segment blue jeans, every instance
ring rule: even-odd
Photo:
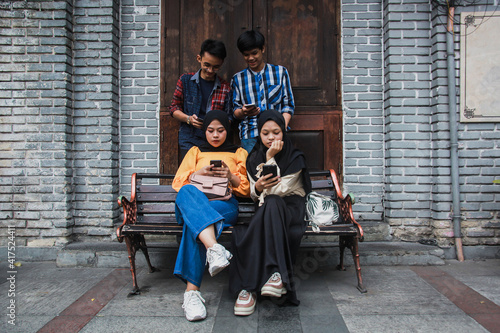
[[[206,248],[198,239],[199,233],[214,223],[216,239],[219,237],[224,227],[232,225],[236,222],[238,214],[238,201],[233,197],[226,201],[215,200],[210,202],[205,194],[192,185],[185,185],[180,189],[176,199],[175,206],[176,219],[179,225],[183,225],[183,233],[178,253],[174,270],[174,274],[185,282],[189,282],[200,287],[206,263]]]
[[[241,144],[242,148],[244,148],[249,154],[255,145],[257,141],[257,138],[250,138],[248,139],[241,139]]]

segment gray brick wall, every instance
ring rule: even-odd
[[[344,142],[345,170],[344,187],[358,198],[355,208],[355,216],[362,224],[371,221],[386,221],[391,227],[391,235],[396,239],[414,240],[437,237],[442,245],[452,244],[450,163],[447,94],[447,64],[445,27],[446,17],[438,15],[427,0],[387,0],[383,2],[344,0],[342,4],[342,18],[344,129]],[[460,174],[464,244],[496,244],[499,236],[498,189],[491,182],[499,175],[498,124],[466,124],[458,123]],[[372,103],[367,102],[382,88],[382,95]],[[460,49],[458,34],[455,43],[457,57]],[[379,68],[374,59],[383,59]],[[381,214],[375,209],[384,207]]]
[[[158,172],[159,156],[159,109],[160,105],[159,86],[160,61],[159,57],[160,47],[160,13],[159,0],[130,0],[121,2],[121,53],[120,84],[121,88],[120,139],[120,185],[120,193],[127,195],[130,191],[130,177],[135,172]]]
[[[18,245],[39,245],[42,238],[51,237],[47,245],[66,242],[71,235],[73,222],[71,209],[73,192],[71,184],[72,174],[72,78],[72,1],[6,1],[0,3],[0,43],[1,47],[0,64],[0,136],[1,154],[0,177],[1,188],[0,201],[0,227],[17,226],[16,239]],[[2,245],[7,239],[3,236],[0,240]]]
[[[381,2],[377,0],[343,0],[342,5],[342,50],[343,54],[342,73],[342,81],[344,118],[344,186],[345,192],[351,192],[356,196],[355,216],[360,222],[373,221],[383,221],[384,171],[384,117],[382,100],[383,96],[382,45],[382,21]]]
[[[94,239],[109,239],[114,236],[113,223],[120,214],[116,202],[119,186],[119,46],[119,12],[120,8],[118,0],[103,0],[99,1],[77,0],[74,3],[74,50],[73,54],[74,72],[74,114],[73,118],[74,132],[74,152],[73,179],[74,193],[73,204],[74,218],[73,235],[77,240]]]
[[[500,123],[458,123],[459,158],[462,228],[463,242],[470,245],[483,244],[498,244],[500,235],[500,205],[499,186],[492,183],[493,179],[498,179],[500,175]],[[434,118],[436,129],[435,139],[439,147],[447,147],[443,140],[448,139],[447,126],[442,122],[448,120],[446,71],[446,31],[442,23],[446,19],[433,11],[433,22],[436,27],[433,32],[433,55],[434,59],[433,76],[435,83],[432,90],[433,100],[436,117]],[[439,176],[438,201],[433,209],[433,216],[439,225],[435,227],[434,234],[438,237],[450,237],[452,233],[452,226],[449,222],[451,195],[447,186],[450,182],[449,175],[443,168],[445,163],[435,163],[434,172]],[[457,74],[460,73],[460,25],[455,24],[455,53]],[[467,8],[457,8],[455,18],[458,23],[460,11],[480,11],[484,10],[492,12],[495,8],[491,6],[481,6],[479,2],[477,7]],[[459,109],[459,98],[460,92],[459,77],[457,77],[457,113]],[[447,156],[447,149],[443,149],[441,156]]]
[[[432,114],[430,90],[431,86],[431,60],[430,51],[431,41],[430,6],[428,2],[419,0],[412,1],[384,0],[384,77],[385,81],[384,94],[385,124],[387,134],[385,138],[386,152],[386,198],[385,213],[386,219],[393,228],[393,236],[409,240],[417,240],[422,237],[429,237],[431,233],[430,221],[431,217],[433,173],[432,131],[431,118]]]
[[[1,210],[2,227],[14,224],[17,228],[17,245],[51,245],[90,237],[109,239],[114,235],[113,222],[120,215],[117,205],[119,165],[118,161],[119,63],[119,2],[111,0],[93,1],[9,1],[0,3],[2,59],[0,87],[1,91],[2,117],[1,137],[2,147],[2,164],[0,170],[2,187]]]

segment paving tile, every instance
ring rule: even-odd
[[[154,318],[154,320],[150,317],[123,317],[119,316],[101,317],[96,317],[85,326],[79,333],[88,333],[105,332],[112,333],[135,332],[181,332],[185,333],[196,332],[212,332],[215,318],[211,317],[207,317],[205,320],[196,322],[190,322],[185,319],[184,315],[180,316],[166,316]]]
[[[355,315],[345,314],[344,319],[350,332],[363,333],[372,333],[377,332],[390,333],[415,332],[464,333],[478,333],[489,332],[471,318],[464,314],[454,315],[360,315]]]

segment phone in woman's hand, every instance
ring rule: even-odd
[[[213,165],[213,167],[222,167],[222,160],[211,160],[210,163],[210,165]]]
[[[265,176],[269,174],[271,174],[273,175],[269,178],[273,178],[277,176],[277,166],[275,165],[264,165],[263,168],[263,176]]]

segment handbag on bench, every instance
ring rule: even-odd
[[[321,194],[316,192],[310,192],[306,198],[306,217],[314,232],[320,232],[320,227],[334,224],[338,222],[340,216],[339,212],[339,208],[336,202],[330,197]]]
[[[209,200],[229,200],[232,195],[232,191],[229,185],[229,180],[226,178],[208,176],[193,174],[189,183],[197,188],[206,195]]]

